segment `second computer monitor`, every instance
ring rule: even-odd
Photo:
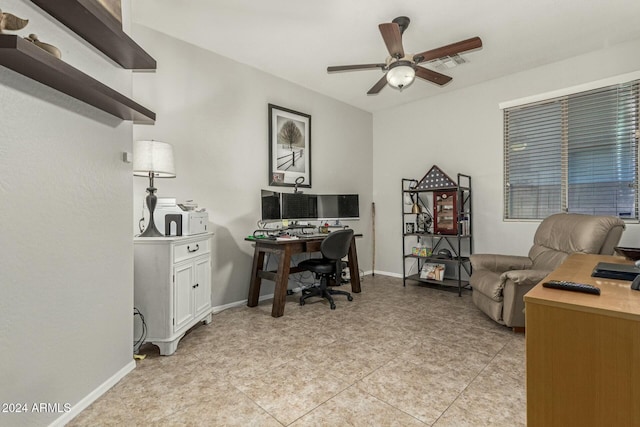
[[[282,193],[282,219],[296,220],[315,219],[317,218],[317,197],[318,196],[300,193]]]
[[[348,195],[318,195],[318,218],[324,220],[353,219],[359,219],[359,198],[357,194],[352,194]]]

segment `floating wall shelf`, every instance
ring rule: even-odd
[[[122,31],[122,24],[95,0],[30,0],[124,68],[144,70],[156,69],[156,61],[131,39],[127,34]]]
[[[154,124],[156,114],[121,94],[27,41],[15,35],[2,35],[0,37],[0,64],[21,74],[75,98],[102,110],[124,120],[128,120],[143,124]]]

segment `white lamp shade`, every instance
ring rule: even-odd
[[[387,81],[389,85],[395,88],[402,88],[409,85],[414,81],[415,77],[415,70],[411,66],[405,65],[400,65],[390,68],[386,75]]]
[[[134,141],[133,152],[133,172],[134,176],[148,176],[151,171],[155,177],[160,178],[172,178],[176,176],[175,171],[173,152],[173,148],[170,144],[158,141],[150,140]]]

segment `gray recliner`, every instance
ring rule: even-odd
[[[519,256],[484,254],[471,255],[472,274],[469,281],[473,289],[472,299],[476,306],[498,323],[514,328],[525,327],[525,321],[523,296],[546,276],[561,264],[569,254],[576,253],[603,254],[612,255],[625,227],[624,221],[616,217],[561,213],[552,215],[543,220],[535,233],[533,245],[527,257]]]

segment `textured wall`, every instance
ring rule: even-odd
[[[119,372],[131,367],[133,332],[132,299],[132,242],[131,233],[132,183],[131,166],[121,161],[121,152],[131,150],[132,125],[0,66],[0,271],[0,402],[27,403],[29,414],[0,414],[0,425],[47,425],[65,414],[60,412],[34,413],[31,405],[42,403],[75,405]],[[130,93],[131,73],[121,69],[28,2],[9,0],[2,3],[3,10],[31,20],[20,34],[37,33],[42,40],[60,47],[65,61],[125,94]]]

